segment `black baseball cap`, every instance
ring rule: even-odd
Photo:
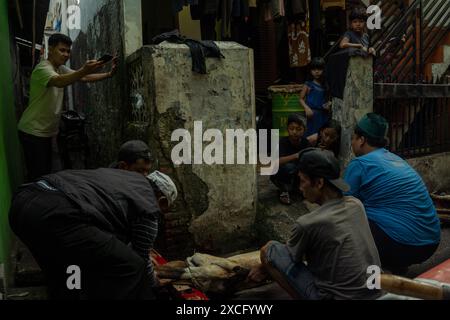
[[[350,187],[344,180],[340,178],[340,166],[339,162],[331,151],[317,148],[307,148],[299,153],[298,170],[306,174],[326,179],[328,181],[341,191],[346,192],[350,191]]]
[[[132,140],[134,141],[129,141],[123,144],[119,150],[118,157],[118,161],[124,161],[128,163],[134,163],[139,159],[143,159],[149,161],[153,160],[148,146],[145,142],[138,140]]]

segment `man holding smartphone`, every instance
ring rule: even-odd
[[[107,73],[94,73],[106,64],[105,60],[89,60],[79,70],[73,70],[65,66],[70,57],[72,41],[68,36],[61,34],[54,34],[48,39],[49,49],[48,59],[40,62],[33,71],[30,83],[30,98],[28,107],[24,112],[18,124],[19,137],[23,147],[28,177],[28,181],[32,181],[41,176],[51,173],[52,165],[52,139],[58,134],[60,117],[62,110],[64,94],[64,88],[78,81],[87,82],[94,82],[111,78],[115,73],[117,65],[117,57],[113,58],[111,71]]]

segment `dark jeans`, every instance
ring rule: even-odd
[[[52,167],[52,138],[46,138],[38,137],[19,131],[19,138],[21,142],[24,152],[25,162],[27,170],[27,181],[34,181],[40,177],[51,173]]]
[[[408,267],[413,264],[417,264],[423,262],[432,256],[436,250],[439,244],[426,245],[422,246],[417,246],[405,245],[395,241],[391,238],[374,222],[369,220],[370,228],[379,253],[380,259],[383,267],[395,273],[404,273]]]
[[[302,300],[324,300],[329,299],[316,285],[316,278],[304,263],[295,262],[285,245],[275,241],[272,241],[270,245],[268,246],[266,259],[269,264],[280,272],[288,282],[292,288],[294,288]]]
[[[47,278],[50,299],[72,300],[85,299],[154,299],[153,289],[145,283],[150,283],[150,278],[146,271],[146,262],[128,246],[114,235],[89,224],[84,214],[64,195],[57,191],[50,191],[44,190],[35,183],[21,188],[14,198],[9,217],[11,227],[14,232],[30,250],[39,265]],[[68,278],[73,274],[68,274],[66,269],[70,266],[78,266],[81,271],[81,290],[68,290],[67,285]]]
[[[298,178],[297,174],[298,172],[296,164],[292,163],[287,163],[287,164],[280,166],[278,173],[272,176],[271,176],[270,180],[283,192],[292,192],[298,189]]]

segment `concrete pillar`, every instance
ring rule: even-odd
[[[253,54],[252,50],[232,42],[216,42],[226,59],[206,58],[207,76],[192,72],[192,61],[189,48],[184,45],[165,43],[157,46],[146,46],[128,58],[131,102],[131,122],[127,125],[128,137],[138,137],[148,141],[153,153],[157,159],[157,165],[160,170],[168,174],[175,180],[180,192],[176,205],[172,212],[164,217],[163,232],[165,244],[165,254],[169,257],[185,257],[193,253],[194,249],[214,253],[225,253],[248,248],[255,242],[253,229],[256,213],[256,165],[218,164],[190,164],[174,165],[171,155],[173,149],[180,141],[171,142],[171,134],[178,129],[185,129],[189,132],[192,142],[191,162],[194,158],[194,152],[199,145],[205,149],[210,143],[195,143],[194,139],[203,138],[203,133],[210,129],[219,129],[224,139],[224,145],[235,142],[226,140],[226,130],[247,129],[256,129],[254,91]],[[203,130],[196,131],[194,124],[197,120],[202,122]],[[224,157],[227,150],[223,150]]]
[[[343,99],[333,98],[333,118],[341,123],[342,129],[341,144],[340,159],[344,169],[354,156],[351,146],[351,139],[356,124],[364,115],[373,111],[373,58],[351,57],[350,59]]]

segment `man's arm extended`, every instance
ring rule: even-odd
[[[90,60],[92,61],[87,61],[85,65],[77,71],[66,74],[58,75],[51,78],[46,87],[54,87],[63,88],[68,86],[74,83],[91,74],[101,67],[105,63],[94,60]]]
[[[118,58],[117,56],[113,58],[112,63],[111,71],[107,73],[105,73],[91,74],[86,76],[81,79],[82,82],[95,82],[100,81],[113,77],[116,72],[117,68],[117,64]]]
[[[80,81],[85,82],[95,82],[104,80],[112,77],[112,73],[110,72],[106,73],[103,73],[91,74],[84,77],[80,79]]]

